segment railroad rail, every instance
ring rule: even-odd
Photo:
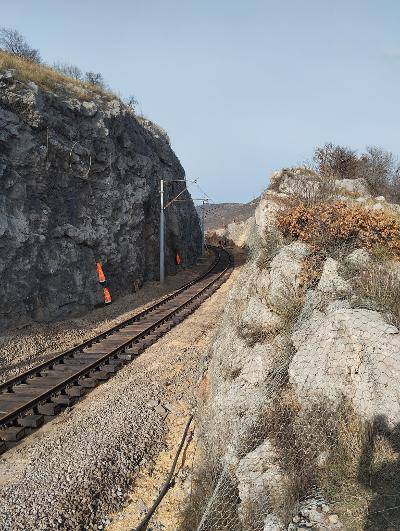
[[[190,314],[226,280],[232,271],[233,257],[223,248],[211,247],[215,255],[214,263],[206,272],[157,302],[143,311],[106,331],[24,372],[0,385],[0,453],[17,443],[24,435],[41,426],[46,419],[55,415],[64,407],[70,406],[89,390],[108,378],[126,363],[134,359],[144,350]]]

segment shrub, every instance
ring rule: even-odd
[[[367,146],[365,154],[362,154],[359,160],[359,176],[365,178],[375,193],[387,194],[392,195],[395,185],[395,179],[397,170],[395,158],[394,158],[393,154],[380,148],[373,146]]]
[[[32,62],[39,63],[41,62],[40,54],[38,50],[34,49],[29,45],[24,37],[17,31],[12,29],[8,29],[3,27],[4,28],[0,28],[0,45],[3,50],[11,54],[25,59]]]
[[[53,64],[53,68],[59,72],[63,74],[76,80],[83,81],[84,75],[83,77],[83,72],[75,65],[67,64],[69,63],[63,63],[57,62]]]
[[[331,251],[339,246],[372,248],[377,245],[385,247],[396,256],[400,256],[400,225],[397,220],[380,211],[373,211],[357,205],[348,205],[340,201],[332,203],[322,203],[310,206],[302,204],[293,206],[277,215],[277,225],[284,235],[307,242],[313,245],[315,249],[323,249],[327,251]]]
[[[334,177],[339,179],[348,178],[353,179],[358,177],[358,169],[359,161],[355,151],[343,146],[336,146],[331,143],[327,143],[322,147],[316,147],[313,158],[317,171],[321,176]]]
[[[366,151],[359,156],[355,151],[343,146],[336,146],[330,142],[321,147],[315,149],[313,158],[315,170],[321,177],[339,179],[350,178],[348,179],[364,178],[370,186],[373,193],[387,195],[395,200],[400,199],[400,168],[393,154],[390,152],[375,146],[367,146]]]

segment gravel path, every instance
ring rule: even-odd
[[[0,337],[0,383],[7,380],[35,365],[108,329],[144,309],[156,300],[177,289],[208,268],[212,262],[214,256],[212,253],[203,264],[194,267],[183,271],[176,275],[167,277],[163,286],[158,282],[148,282],[136,293],[121,297],[108,306],[94,310],[83,316],[48,324],[35,324],[23,329],[10,331]]]
[[[122,507],[127,493],[139,470],[146,469],[166,446],[167,422],[165,415],[170,404],[183,403],[187,409],[193,399],[193,392],[202,370],[201,359],[218,323],[226,295],[236,273],[190,317],[172,330],[107,382],[99,386],[71,409],[63,413],[0,458],[0,531],[26,531],[104,529],[107,515]],[[182,410],[172,408],[170,415],[182,415]],[[160,409],[158,402],[165,407]]]

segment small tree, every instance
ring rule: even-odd
[[[331,143],[327,143],[322,147],[318,147],[315,149],[313,158],[318,172],[323,176],[334,177],[340,179],[348,178],[353,179],[358,177],[358,163],[359,161],[355,151],[343,146],[336,146]]]
[[[33,62],[39,63],[41,62],[41,58],[38,50],[33,48],[28,44],[26,40],[19,32],[15,30],[2,27],[0,30],[0,44],[1,48],[11,54],[15,55]]]
[[[86,72],[84,78],[86,82],[99,87],[101,88],[105,88],[105,82],[103,77],[101,73],[98,73],[90,71]]]
[[[125,101],[126,105],[130,107],[131,108],[134,113],[136,108],[136,107],[138,104],[138,102],[134,95],[130,95]]]
[[[359,163],[359,169],[360,177],[364,177],[376,193],[388,193],[394,183],[396,174],[396,161],[394,155],[390,152],[375,146],[368,146],[366,149],[366,153],[361,156]]]
[[[53,68],[63,74],[77,80],[82,81],[83,79],[83,74],[81,70],[76,65],[72,65],[67,63],[53,63]]]

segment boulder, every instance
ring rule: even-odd
[[[317,288],[320,291],[327,294],[341,295],[349,293],[351,289],[350,283],[345,280],[339,275],[338,270],[339,265],[337,261],[331,258],[327,258],[324,264],[322,272]]]
[[[299,286],[301,281],[300,275],[302,271],[304,259],[311,254],[311,246],[302,242],[297,241],[282,247],[278,254],[275,256],[271,262],[269,274],[270,278],[268,294],[268,300],[273,307],[282,304],[287,297],[294,293]]]
[[[277,333],[284,325],[284,320],[278,315],[266,307],[258,297],[252,295],[242,315],[242,323],[248,327],[267,331],[273,333]]]
[[[257,517],[253,508],[259,504],[261,510],[266,510],[268,502],[268,497],[278,501],[282,497],[287,487],[288,479],[278,462],[278,457],[275,450],[270,441],[266,440],[263,443],[242,458],[237,465],[235,472],[238,483],[238,489],[240,501],[239,510],[239,516],[245,520],[248,507],[251,513],[250,517]],[[267,522],[271,525],[273,521],[279,526],[283,525],[275,515],[268,515]],[[273,529],[283,529],[283,527],[276,527]]]
[[[288,195],[269,190],[263,194],[255,211],[255,222],[258,233],[261,237],[264,237],[267,231],[272,232],[277,231],[276,226],[276,215],[285,208],[285,201]]]
[[[289,368],[289,378],[300,400],[308,404],[312,401],[326,399],[337,406],[344,398],[351,403],[355,411],[363,418],[371,421],[378,416],[385,416],[389,424],[394,425],[400,421],[400,390],[398,384],[400,377],[400,335],[397,328],[388,324],[380,313],[371,310],[342,308],[333,310],[328,307],[326,314],[316,310],[308,321],[304,322],[292,336],[293,344],[297,350],[292,359]]]

